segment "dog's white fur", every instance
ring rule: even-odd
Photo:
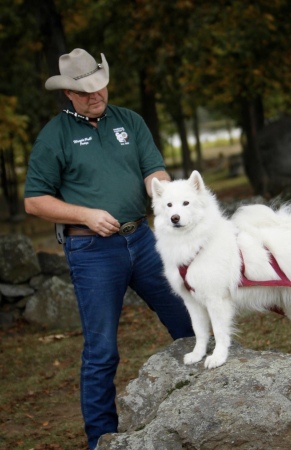
[[[214,368],[226,363],[232,334],[235,314],[239,308],[243,308],[264,311],[269,307],[276,305],[285,311],[286,315],[291,319],[291,287],[238,287],[241,279],[242,252],[246,269],[245,274],[249,280],[275,280],[279,278],[269,262],[269,249],[289,279],[291,279],[291,211],[286,207],[276,212],[266,206],[256,205],[240,207],[230,220],[223,216],[215,197],[205,185],[200,174],[195,170],[188,180],[178,180],[171,182],[152,180],[154,220],[154,228],[157,241],[157,248],[163,260],[165,274],[173,290],[182,297],[189,312],[196,337],[196,344],[192,352],[184,356],[184,364],[198,363],[206,354],[211,325],[214,334],[216,345],[212,355],[206,357],[205,368]],[[177,267],[183,265],[189,266],[185,280],[194,290],[188,291]]]

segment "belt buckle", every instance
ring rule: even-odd
[[[129,235],[135,232],[137,228],[137,223],[135,222],[126,222],[128,223],[124,223],[120,228],[118,233],[123,236]]]

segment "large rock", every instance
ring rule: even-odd
[[[73,286],[65,282],[55,275],[42,284],[36,294],[29,298],[23,316],[29,322],[48,327],[49,328],[79,328],[81,325],[76,299]]]
[[[203,362],[192,366],[185,366],[182,361],[185,353],[191,351],[194,345],[194,338],[176,340],[171,346],[151,357],[141,370],[138,378],[130,383],[127,387],[125,395],[119,398],[120,410],[120,433],[104,435],[99,441],[97,450],[183,450],[212,450],[216,449],[227,450],[238,448],[242,450],[289,450],[291,439],[291,355],[272,352],[260,352],[244,349],[237,344],[232,345],[229,359],[225,365],[212,370],[204,369]]]
[[[3,295],[8,302],[12,302],[12,303],[19,298],[31,295],[34,293],[34,289],[32,288],[27,284],[21,284],[17,285],[5,284],[0,283],[0,294]]]
[[[38,260],[40,265],[41,271],[44,274],[55,275],[59,275],[67,273],[69,273],[69,268],[68,264],[64,255],[60,255],[52,253],[42,252],[38,252],[37,257],[38,255]]]
[[[33,276],[40,273],[40,266],[35,252],[33,248],[31,240],[27,237],[23,235],[11,234],[13,235],[4,235],[0,236],[0,280],[5,283],[9,283],[16,284],[26,282]]]

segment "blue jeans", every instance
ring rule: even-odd
[[[93,236],[77,236],[68,237],[64,249],[70,267],[72,280],[76,293],[82,324],[84,339],[84,347],[82,355],[81,378],[81,404],[90,450],[94,450],[99,437],[103,434],[110,432],[117,432],[118,422],[115,401],[115,389],[114,380],[119,360],[119,355],[117,345],[117,333],[124,295],[129,285],[157,314],[159,318],[168,330],[173,339],[184,337],[193,336],[193,331],[188,313],[181,299],[172,294],[168,284],[163,274],[162,262],[155,248],[155,238],[146,221],[133,234],[126,236],[115,234],[109,237]]]

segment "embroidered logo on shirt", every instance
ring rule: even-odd
[[[121,128],[117,128],[113,129],[114,132],[117,140],[118,140],[121,145],[128,145],[129,143],[128,138],[129,140],[129,137],[127,133],[123,127],[119,127]]]
[[[92,140],[92,136],[84,138],[77,140],[73,140],[74,145],[75,144],[79,144],[80,146],[87,145],[88,145],[91,140]]]

